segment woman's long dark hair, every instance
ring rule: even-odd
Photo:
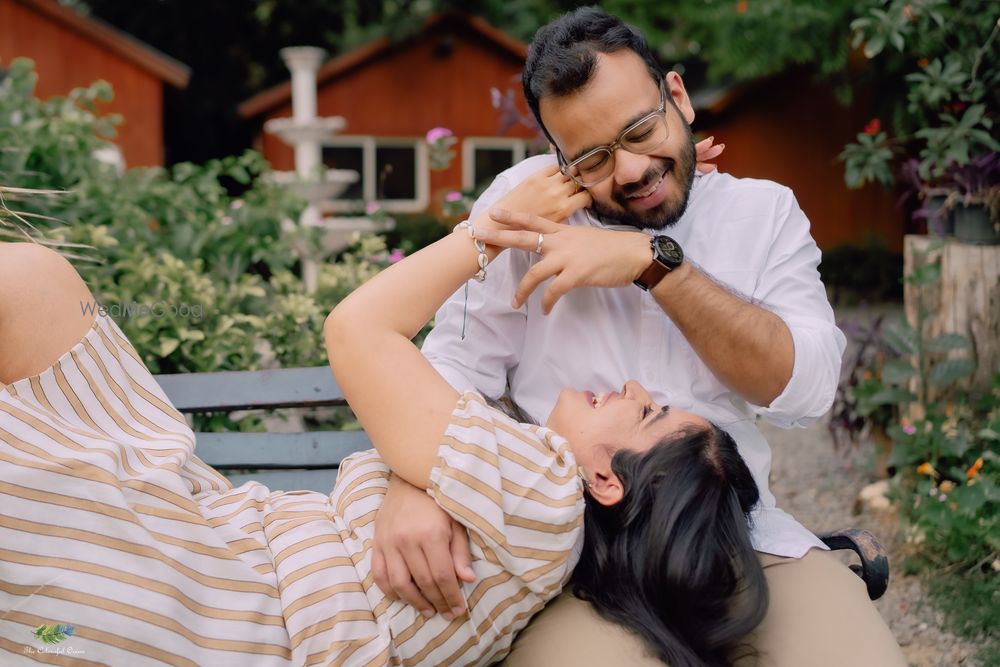
[[[753,653],[741,640],[765,617],[768,601],[767,584],[749,538],[749,511],[759,500],[759,491],[731,436],[714,425],[707,429],[689,430],[662,441],[646,452],[618,450],[610,465],[624,486],[624,498],[614,506],[603,506],[586,493],[584,551],[572,577],[575,595],[592,603],[602,616],[638,633],[655,655],[672,667],[728,665],[741,654]]]

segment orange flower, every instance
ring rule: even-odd
[[[736,5],[736,10],[738,14],[743,14],[747,12],[748,6],[748,0],[739,0]]]
[[[940,483],[939,488],[941,492],[946,494],[950,492],[955,488],[955,484],[949,480],[945,480]]]
[[[916,468],[916,472],[920,474],[929,476],[933,477],[937,474],[933,466],[929,462],[925,462]]]
[[[921,58],[917,60],[917,66],[921,68],[921,69],[926,68],[929,64],[929,60],[926,58]]]
[[[970,479],[976,477],[979,473],[984,464],[984,461],[982,457],[979,457],[974,463],[966,472],[966,476]]]
[[[863,131],[865,135],[872,136],[877,135],[881,130],[881,126],[880,119],[874,117],[865,127]]]

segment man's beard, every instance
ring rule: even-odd
[[[696,161],[696,151],[690,125],[683,123],[686,135],[686,141],[678,160],[670,158],[653,158],[657,163],[650,167],[641,180],[622,189],[616,186],[612,192],[612,198],[617,206],[611,206],[594,199],[590,208],[603,224],[621,224],[643,229],[663,230],[676,224],[686,210],[695,173]],[[654,208],[643,211],[630,210],[628,195],[645,190],[662,176],[666,178],[673,175],[681,186],[681,196],[679,202],[666,199]]]

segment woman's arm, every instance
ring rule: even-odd
[[[417,487],[426,488],[440,441],[458,398],[457,392],[445,381],[410,341],[448,298],[479,270],[477,249],[467,230],[462,229],[385,269],[342,301],[330,314],[325,324],[325,340],[331,367],[346,398],[377,449],[394,473]],[[497,204],[513,209],[544,213],[559,221],[591,202],[588,193],[576,193],[577,188],[553,166],[537,171],[502,198]],[[484,213],[472,222],[476,228],[499,226]],[[490,247],[487,251],[491,261],[502,249]]]
[[[347,400],[377,449],[393,472],[417,487],[426,488],[438,445],[459,395],[434,369],[410,340],[430,319],[438,307],[479,269],[477,252],[473,240],[465,230],[459,230],[384,270],[352,293],[333,309],[326,321],[324,332],[330,365]]]

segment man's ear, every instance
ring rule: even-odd
[[[695,116],[695,112],[692,105],[681,77],[677,72],[671,71],[665,75],[665,82],[668,93],[679,110],[682,116],[689,125],[693,123]]]
[[[593,498],[602,505],[607,506],[613,506],[622,500],[624,493],[623,487],[621,481],[614,472],[608,471],[596,471],[587,485],[588,491]]]

